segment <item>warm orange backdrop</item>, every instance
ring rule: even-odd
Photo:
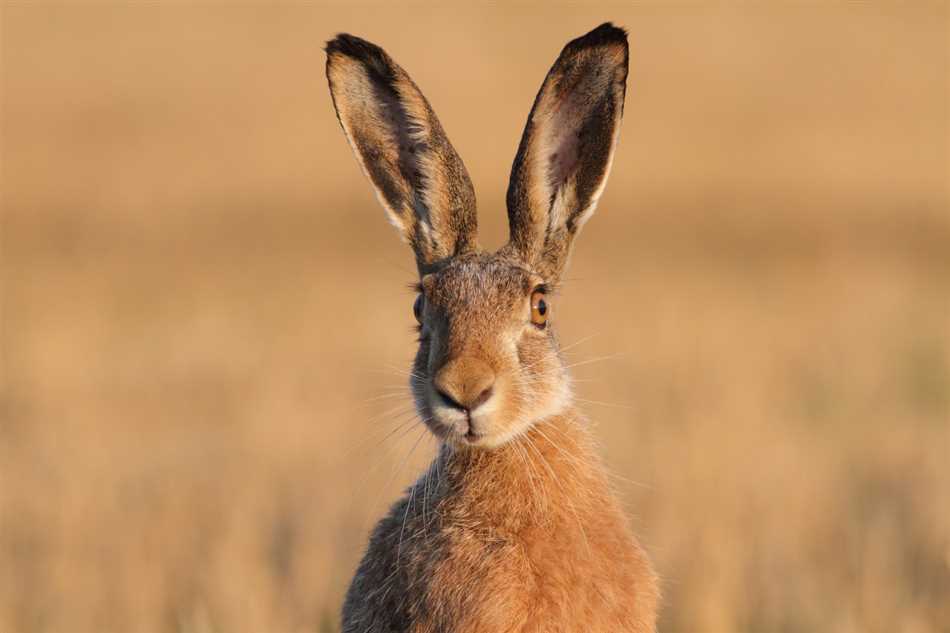
[[[578,387],[633,519],[664,580],[663,632],[946,631],[950,588],[950,211],[948,207],[948,8],[936,2],[900,5],[717,6],[648,4],[447,8],[115,4],[48,5],[6,2],[2,8],[2,314],[0,394],[0,631],[335,631],[339,601],[373,521],[432,453],[433,444],[416,426],[383,440],[408,411],[400,390],[411,353],[412,256],[387,225],[338,128],[324,80],[322,42],[338,31],[351,31],[384,45],[422,86],[467,165],[479,195],[484,244],[497,247],[505,237],[503,194],[518,138],[539,82],[565,41],[609,19],[630,29],[632,60],[624,129],[608,190],[581,238],[553,317],[574,362]]]

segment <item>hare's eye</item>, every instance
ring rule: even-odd
[[[422,320],[424,303],[423,295],[419,294],[416,298],[413,305],[413,312],[414,316],[418,323],[422,324]]]
[[[534,325],[542,329],[546,326],[547,319],[549,311],[549,307],[547,304],[544,293],[540,291],[534,291],[531,296],[531,320]]]

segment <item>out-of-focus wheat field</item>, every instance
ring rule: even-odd
[[[607,192],[579,240],[553,317],[574,367],[577,387],[634,524],[664,581],[663,632],[950,631],[950,208],[948,204],[948,4],[616,5],[441,7],[365,7],[5,3],[2,8],[2,372],[0,376],[0,632],[335,632],[339,604],[373,522],[433,454],[434,442],[416,425],[385,435],[408,418],[403,374],[412,355],[413,257],[387,224],[335,121],[325,81],[323,42],[341,30],[384,44],[427,94],[472,175],[479,197],[482,244],[494,248],[505,240],[504,190],[525,117],[543,76],[566,41],[609,19],[629,29],[632,55],[623,133]]]

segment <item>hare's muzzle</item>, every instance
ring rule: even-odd
[[[496,374],[488,364],[475,357],[463,357],[448,361],[436,372],[433,380],[432,409],[438,420],[451,430],[470,439],[476,438],[479,434],[475,419],[488,412],[495,393]]]

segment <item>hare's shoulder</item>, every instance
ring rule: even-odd
[[[443,630],[488,631],[516,631],[521,629],[527,604],[535,579],[523,547],[519,540],[498,532],[488,525],[451,511],[451,502],[426,497],[418,484],[406,493],[377,525],[347,595],[343,611],[344,631],[439,631]]]

